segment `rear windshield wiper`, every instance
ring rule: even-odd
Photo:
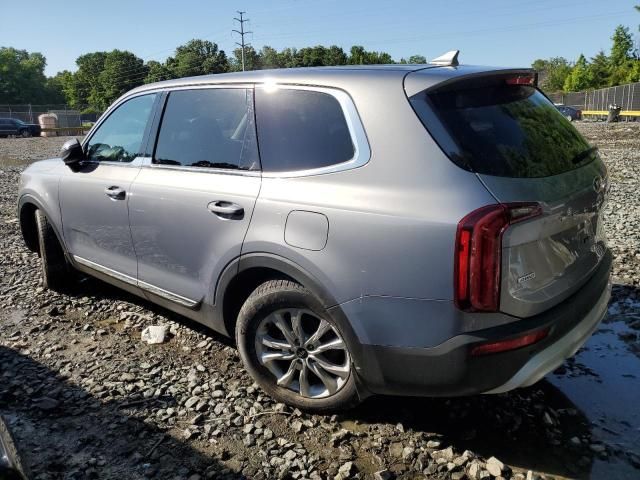
[[[594,153],[598,150],[598,147],[591,147],[579,153],[572,158],[572,163],[577,164],[581,162],[586,158],[593,154]]]

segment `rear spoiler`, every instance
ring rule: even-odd
[[[404,86],[406,94],[409,98],[418,93],[427,90],[432,92],[438,90],[451,87],[455,83],[499,77],[504,77],[510,83],[517,85],[524,85],[537,86],[538,79],[537,72],[530,68],[507,69],[501,68],[466,66],[467,65],[454,68],[426,68],[409,73],[405,78],[404,82]]]

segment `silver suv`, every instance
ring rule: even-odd
[[[608,188],[606,169],[599,156],[536,86],[536,76],[531,70],[459,66],[453,57],[430,64],[297,69],[226,74],[174,80],[135,88],[113,104],[82,142],[66,142],[60,158],[33,163],[21,176],[18,214],[26,246],[41,256],[44,285],[63,290],[75,270],[92,275],[236,338],[241,359],[254,380],[275,399],[307,410],[326,411],[351,406],[370,393],[441,396],[502,392],[536,382],[582,346],[605,314],[610,293],[611,254],[604,241],[601,216]]]

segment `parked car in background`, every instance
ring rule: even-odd
[[[41,127],[37,124],[28,124],[18,119],[8,118],[0,118],[0,137],[16,136],[25,137],[40,136],[41,132]]]
[[[67,141],[59,158],[32,163],[21,175],[18,206],[20,224],[27,247],[40,254],[44,287],[64,289],[74,270],[95,276],[236,338],[240,358],[256,382],[272,397],[297,407],[319,412],[349,407],[370,394],[450,396],[502,392],[535,383],[582,347],[607,311],[612,260],[603,232],[602,213],[608,189],[607,169],[597,153],[538,89],[534,71],[458,65],[455,53],[428,65],[351,66],[243,72],[178,79],[138,87],[117,100],[82,141]]]
[[[565,118],[570,121],[581,120],[582,118],[582,111],[569,106],[563,105],[556,105],[556,107]]]

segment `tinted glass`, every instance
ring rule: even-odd
[[[528,86],[507,85],[503,80],[473,88],[450,88],[442,92],[416,94],[411,100],[423,122],[435,139],[456,163],[463,167],[478,173],[498,176],[531,178],[555,175],[577,168],[593,160],[597,154],[551,102],[535,88]],[[426,102],[435,113],[435,119],[429,119],[424,108]],[[430,125],[430,120],[442,122],[442,126]]]
[[[184,166],[252,170],[259,168],[252,103],[252,90],[242,89],[198,89],[171,92],[165,108],[154,157],[154,162],[159,164]]]
[[[272,92],[257,88],[256,93],[256,113],[262,170],[274,172],[304,170],[330,166],[350,160],[354,155],[354,148],[348,127],[341,107],[337,99],[328,94],[319,92],[287,89],[280,89]]]
[[[152,109],[156,94],[150,94],[132,98],[121,105],[114,111],[109,116],[99,127],[88,143],[87,154],[88,159],[96,161],[130,162],[141,153],[144,134]]]

